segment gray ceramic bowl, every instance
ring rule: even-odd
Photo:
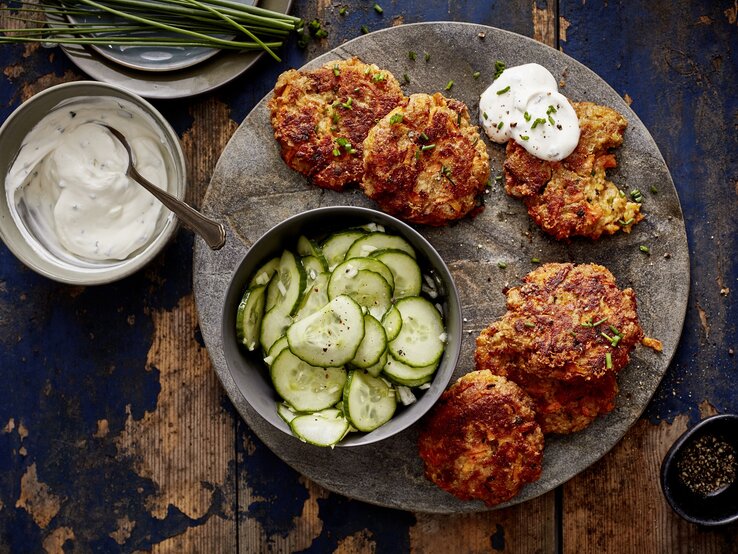
[[[17,258],[34,271],[59,282],[81,285],[89,285],[107,283],[120,279],[138,270],[155,257],[175,232],[177,224],[176,217],[165,208],[161,211],[153,240],[124,260],[92,264],[76,263],[63,260],[51,253],[38,241],[26,238],[31,233],[26,229],[21,230],[10,212],[5,184],[5,178],[18,153],[24,139],[34,126],[59,103],[75,97],[111,97],[124,99],[134,104],[150,117],[154,126],[159,129],[164,137],[169,191],[182,200],[186,190],[186,168],[185,159],[176,133],[158,111],[148,102],[118,86],[95,82],[81,81],[54,86],[32,97],[15,110],[0,128],[0,199],[0,237]]]
[[[260,351],[248,352],[240,346],[236,337],[235,326],[237,307],[248,282],[259,266],[280,253],[286,248],[294,249],[297,238],[302,234],[318,239],[336,231],[373,222],[384,226],[387,232],[403,236],[415,249],[424,272],[431,271],[440,283],[444,297],[439,299],[443,309],[448,338],[445,352],[429,389],[419,392],[417,402],[406,407],[398,406],[396,414],[388,423],[369,433],[351,433],[338,445],[343,446],[358,446],[380,441],[409,427],[427,412],[445,389],[454,371],[460,352],[462,328],[460,303],[457,290],[449,270],[435,249],[414,228],[388,215],[368,208],[340,206],[314,209],[290,218],[275,226],[254,243],[235,270],[225,296],[222,325],[224,355],[231,373],[240,391],[249,403],[264,419],[283,432],[291,434],[290,428],[276,412],[276,405],[280,400],[270,381],[269,373]]]

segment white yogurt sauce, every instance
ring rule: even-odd
[[[35,126],[27,136],[6,178],[6,192],[13,217],[20,228],[26,227],[53,255],[71,261],[77,259],[99,262],[125,259],[151,241],[155,234],[163,206],[148,191],[125,175],[128,163],[128,154],[121,144],[104,128],[97,123],[104,123],[120,130],[132,146],[137,170],[150,181],[162,189],[168,189],[165,138],[152,118],[131,102],[113,97],[76,97],[59,104]]]
[[[580,133],[578,118],[568,99],[559,93],[556,80],[548,70],[540,65],[532,63],[505,69],[502,73],[480,96],[480,122],[491,140],[500,143],[513,139],[532,155],[544,160],[559,161],[571,154],[578,144]]]

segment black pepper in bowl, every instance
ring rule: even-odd
[[[738,522],[738,414],[723,414],[706,418],[684,433],[670,448],[663,461],[660,474],[661,485],[665,498],[675,513],[691,523],[703,526],[717,526]]]
[[[707,496],[718,493],[728,487],[735,481],[738,462],[735,449],[731,444],[721,437],[710,435],[705,435],[700,437],[687,447],[681,454],[677,462],[678,476],[682,483],[691,491],[698,495]]]

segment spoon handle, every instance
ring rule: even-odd
[[[184,225],[199,235],[211,249],[217,250],[223,247],[226,240],[226,234],[224,225],[207,217],[167,192],[152,184],[131,165],[129,169],[129,175],[144,187],[179,218]]]

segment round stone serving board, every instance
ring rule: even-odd
[[[442,22],[404,25],[359,37],[312,61],[305,68],[315,68],[331,60],[355,56],[391,71],[401,82],[407,73],[406,93],[443,91],[450,79],[455,83],[447,94],[467,103],[473,120],[478,120],[478,96],[492,81],[496,59],[510,66],[533,62],[546,66],[563,84],[562,92],[573,100],[590,100],[618,109],[629,121],[624,144],[617,152],[619,164],[609,177],[624,190],[643,190],[645,219],[631,233],[604,237],[597,241],[579,239],[559,242],[545,235],[530,221],[522,202],[507,196],[499,183],[492,185],[483,213],[444,228],[417,228],[435,246],[449,266],[460,292],[464,323],[462,352],[454,379],[474,369],[473,355],[476,335],[505,312],[503,288],[519,284],[522,277],[536,267],[531,258],[547,262],[591,262],[608,266],[622,287],[633,287],[638,295],[639,313],[645,333],[664,342],[662,354],[640,346],[634,350],[630,363],[619,375],[620,390],[614,411],[599,418],[584,431],[570,436],[546,438],[542,476],[504,506],[530,499],[551,490],[579,473],[610,450],[642,413],[665,372],[677,346],[683,324],[689,288],[688,247],[680,203],[668,170],[649,132],[617,93],[592,71],[562,53],[530,39],[498,29],[463,23]],[[369,503],[406,510],[446,513],[488,510],[482,502],[459,500],[426,480],[416,446],[420,423],[380,443],[357,447],[318,448],[303,443],[271,426],[250,407],[235,384],[222,351],[221,322],[222,300],[232,272],[250,245],[272,226],[303,210],[330,205],[375,206],[357,190],[339,193],[314,188],[282,162],[269,120],[266,98],[257,105],[234,135],[217,164],[204,203],[204,210],[227,224],[228,240],[224,250],[212,252],[198,239],[194,256],[194,286],[202,332],[216,371],[233,403],[257,436],[291,467],[328,489]],[[501,174],[504,147],[489,144],[493,176]],[[649,245],[652,254],[641,253],[638,245]],[[414,61],[407,56],[410,50],[419,53]]]

